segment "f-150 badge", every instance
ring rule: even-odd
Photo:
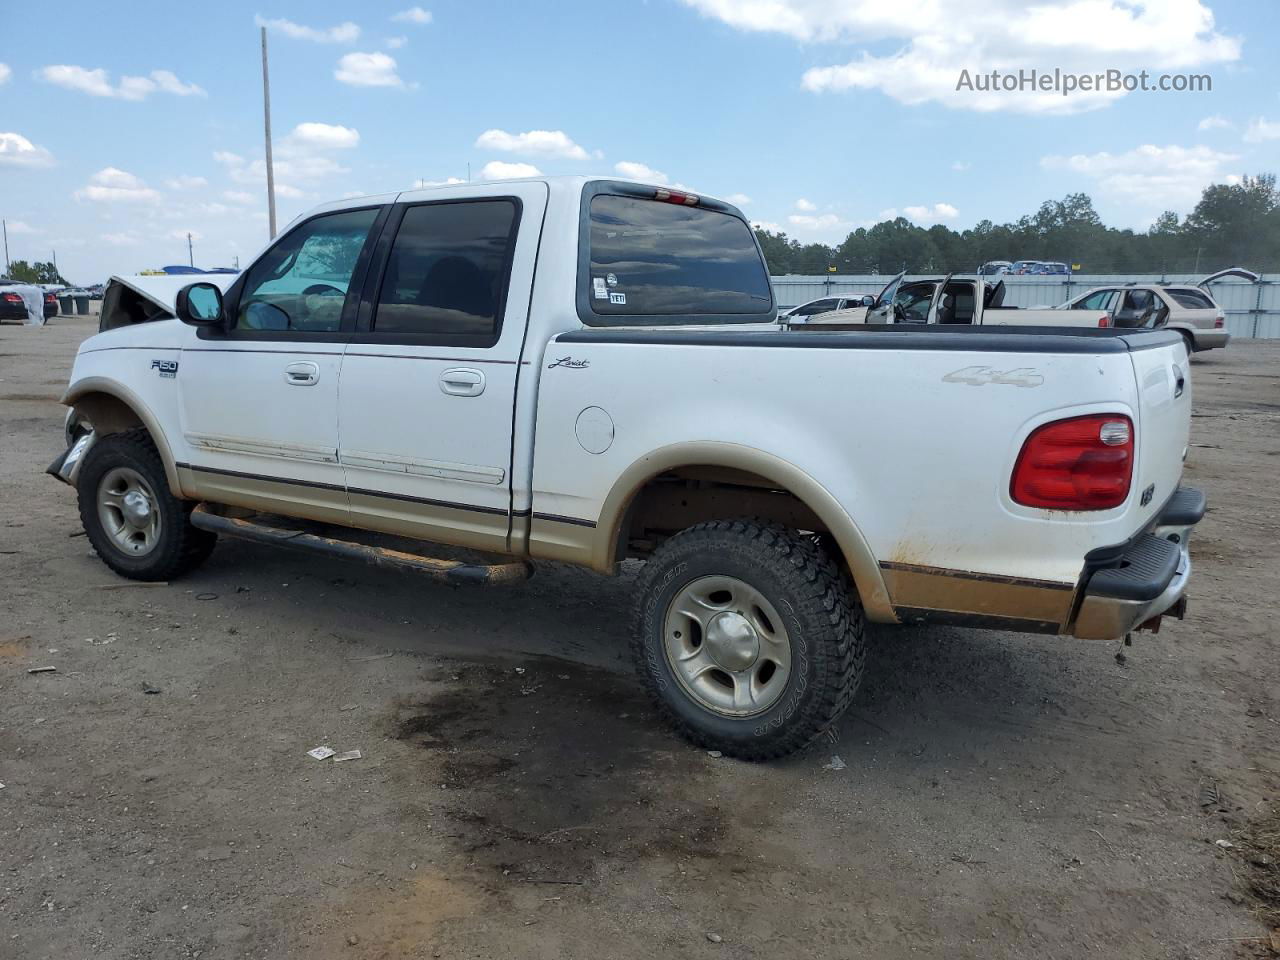
[[[159,376],[162,378],[175,379],[179,366],[179,362],[174,360],[153,359],[151,362],[151,369],[159,371]]]
[[[1035,368],[1018,368],[1000,372],[988,366],[969,366],[944,375],[942,381],[952,383],[961,383],[974,386],[981,386],[989,384],[1013,385],[1019,387],[1036,387],[1043,384],[1044,378]]]

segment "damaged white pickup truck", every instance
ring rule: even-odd
[[[126,578],[171,579],[206,559],[218,534],[343,555],[452,580],[496,583],[525,578],[539,560],[573,563],[610,575],[624,559],[640,558],[633,652],[652,696],[681,732],[698,743],[747,759],[779,757],[827,732],[851,700],[863,669],[865,623],[954,624],[1088,638],[1117,638],[1185,608],[1189,533],[1206,509],[1202,494],[1180,485],[1192,403],[1186,348],[1175,332],[870,324],[851,331],[781,330],[762,252],[741,212],[722,201],[629,182],[552,178],[463,185],[327,204],[298,219],[224,290],[209,282],[149,293],[143,278],[114,286],[98,333],[81,346],[67,393],[69,449],[49,470],[75,486],[87,535],[104,562]],[[437,559],[428,542],[484,552],[482,562]],[[368,532],[414,538],[418,550],[370,546]]]

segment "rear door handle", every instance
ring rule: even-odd
[[[287,383],[300,386],[315,385],[319,379],[319,368],[316,363],[307,361],[289,363],[285,368],[284,376]]]
[[[467,397],[478,396],[484,392],[486,381],[484,373],[472,368],[457,367],[446,370],[440,375],[440,389],[446,394],[454,396]]]

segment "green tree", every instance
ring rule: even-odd
[[[9,278],[20,282],[40,284],[67,284],[66,280],[60,276],[53,262],[41,262],[29,263],[24,260],[16,260],[10,262]]]

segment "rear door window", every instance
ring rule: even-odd
[[[689,318],[688,322],[706,323],[710,318],[744,321],[769,319],[774,307],[768,274],[750,227],[737,216],[701,207],[628,196],[596,194],[589,203],[589,258],[586,295],[589,310],[601,319],[642,317]]]
[[[1075,309],[1096,310],[1106,310],[1114,293],[1114,290],[1097,291],[1084,297],[1073,305]]]
[[[1178,288],[1174,289],[1166,288],[1166,293],[1180,306],[1187,309],[1216,309],[1216,305],[1209,297],[1197,290]]]
[[[518,220],[518,207],[513,199],[428,203],[407,208],[392,245],[381,284],[372,327],[373,334],[428,342],[455,343],[459,345],[491,346],[498,338]]]

